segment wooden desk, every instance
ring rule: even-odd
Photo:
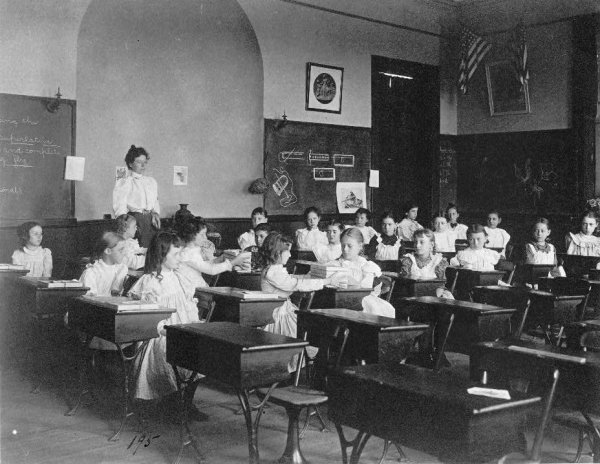
[[[600,262],[600,257],[596,256],[589,256],[569,255],[565,253],[557,253],[557,259],[563,261],[563,267],[568,277],[581,277],[587,274],[590,269],[596,269],[597,264]]]
[[[363,361],[367,363],[390,363],[399,362],[405,359],[414,343],[414,339],[429,329],[427,324],[404,321],[352,310],[337,308],[330,309],[313,309],[306,311],[297,311],[298,317],[298,328],[299,334],[307,331],[309,344],[321,347],[321,340],[333,332],[336,326],[350,329],[346,351],[346,358]]]
[[[313,251],[309,250],[301,250],[295,249],[291,251],[291,258],[296,260],[300,260],[316,262],[317,260]]]
[[[567,347],[571,349],[578,350],[582,348],[580,341],[581,337],[587,332],[594,331],[600,331],[600,320],[587,320],[583,321],[575,322],[566,324],[565,329],[565,334],[567,338]]]
[[[315,294],[312,305],[313,308],[344,308],[362,312],[362,299],[374,290],[370,288],[355,287],[339,288],[327,286],[320,290],[316,291]]]
[[[501,341],[481,343],[474,346],[470,360],[470,375],[473,380],[480,379],[485,371],[489,382],[493,383],[497,380],[504,382],[506,378],[529,379],[533,382],[532,389],[536,388],[538,380],[544,376],[540,372],[556,367],[560,369],[560,378],[557,389],[556,404],[568,409],[577,410],[587,413],[600,414],[600,360],[600,353],[587,352],[569,349],[517,339],[509,339]],[[516,346],[533,350],[529,353],[511,350],[509,346]],[[552,357],[553,354],[566,355],[567,358],[559,359]]]
[[[375,365],[347,367],[331,373],[328,408],[330,419],[335,423],[342,445],[343,463],[358,463],[364,446],[371,435],[432,454],[445,462],[460,462],[487,461],[517,450],[522,441],[519,433],[522,422],[528,414],[540,407],[541,399],[538,395],[509,400],[502,400],[468,394],[466,389],[474,385],[468,378],[447,371],[439,372],[408,365]],[[347,442],[341,426],[351,427],[360,431],[354,441]],[[354,448],[348,462],[347,448]]]
[[[456,275],[458,272],[454,293],[455,298],[463,300],[470,300],[470,292],[473,287],[478,286],[496,285],[506,274],[502,271],[478,271],[457,267],[449,266],[446,270],[446,277],[449,287],[453,283]]]
[[[69,326],[85,333],[85,339],[81,346],[80,391],[74,406],[66,415],[74,415],[81,404],[83,397],[88,391],[85,380],[87,361],[90,357],[89,346],[94,336],[112,343],[116,346],[122,366],[122,415],[119,429],[108,441],[114,441],[118,440],[127,420],[133,413],[130,408],[129,381],[134,361],[147,344],[150,339],[158,337],[157,326],[160,321],[168,319],[175,309],[163,308],[147,310],[137,310],[119,311],[101,306],[82,298],[76,298],[69,307]],[[124,354],[123,349],[126,345],[135,342],[139,342],[132,355],[128,356]]]
[[[399,260],[373,260],[373,262],[379,266],[382,271],[389,272],[393,272],[397,273],[399,270]]]
[[[546,278],[555,266],[553,265],[544,265],[522,264],[518,264],[516,269],[515,276],[515,280],[523,284],[526,283],[533,285],[538,284],[540,278]]]
[[[246,299],[230,294],[236,290],[246,290],[233,287],[200,287],[196,289],[196,293],[201,293],[212,296],[216,305],[211,320],[216,322],[221,321],[225,321],[237,323],[244,326],[253,327],[260,327],[273,322],[272,314],[274,309],[282,305],[287,299],[279,296],[266,299]]]
[[[233,271],[220,274],[218,283],[222,286],[241,288],[247,290],[261,290],[261,271],[239,271],[233,270]]]
[[[407,297],[432,296],[436,296],[436,289],[445,286],[445,279],[413,279],[400,276],[400,273],[385,272],[385,274],[395,280],[395,284],[392,299],[392,304],[395,305],[396,301],[399,299]]]
[[[20,334],[23,321],[19,309],[19,297],[20,289],[17,285],[17,280],[28,273],[29,269],[0,269],[0,348],[1,364],[3,367],[16,362],[13,349],[16,347],[21,339]]]
[[[32,340],[29,344],[32,357],[29,362],[33,369],[34,379],[33,393],[37,393],[42,382],[42,373],[49,361],[48,355],[53,352],[53,346],[62,344],[63,320],[64,316],[69,309],[73,299],[88,292],[90,288],[84,287],[58,288],[50,288],[43,286],[40,282],[40,278],[26,276],[20,278],[15,282],[17,289],[22,318],[27,317],[30,322]],[[50,329],[54,323],[54,330]],[[24,335],[22,329],[20,335]]]
[[[301,275],[305,275],[310,273],[310,269],[311,265],[319,263],[315,260],[313,261],[307,260],[300,260],[300,259],[295,261],[293,270],[293,274]]]
[[[205,323],[167,326],[167,360],[173,367],[177,376],[183,412],[187,410],[186,401],[191,403],[197,383],[191,380],[199,373],[220,381],[233,387],[236,391],[244,413],[248,433],[249,459],[250,464],[259,464],[257,433],[262,409],[268,398],[273,387],[280,381],[290,379],[287,369],[288,361],[309,343],[303,341],[228,322]],[[258,410],[258,415],[253,423],[248,395],[249,389],[271,384],[271,388]],[[194,438],[187,425],[187,418],[184,413],[182,420],[182,427],[180,455],[187,444],[191,444],[199,451]],[[176,366],[193,371],[188,380],[182,379]]]
[[[440,319],[443,311],[453,313],[455,317],[453,325],[447,340],[449,351],[454,351],[470,355],[473,344],[483,341],[488,341],[500,339],[510,335],[511,327],[511,317],[516,310],[513,309],[471,302],[424,296],[405,298],[399,301],[396,308],[397,318],[402,314],[408,313],[411,320],[430,323],[432,328]]]

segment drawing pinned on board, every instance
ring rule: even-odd
[[[173,185],[178,186],[184,186],[188,184],[188,166],[174,166],[173,177]]]
[[[291,161],[306,161],[309,166],[314,162],[329,162],[330,158],[330,154],[320,153],[314,153],[310,149],[307,155],[303,151],[296,151],[294,147],[292,150],[286,151],[282,151],[278,153],[278,161],[281,163],[287,163]]]
[[[316,181],[335,181],[335,169],[333,168],[313,168],[313,179]]]
[[[355,213],[358,208],[363,207],[367,204],[366,199],[366,184],[363,182],[339,182],[336,186],[336,192],[338,209],[340,213]]]
[[[339,167],[354,167],[355,162],[355,158],[354,155],[346,154],[333,154],[333,162],[334,166]]]
[[[293,181],[287,171],[282,167],[278,168],[280,169],[274,168],[275,176],[272,186],[277,196],[280,197],[280,205],[285,208],[289,207],[297,202],[297,198],[293,190]]]

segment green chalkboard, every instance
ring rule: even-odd
[[[265,124],[265,144],[264,173],[270,185],[269,191],[265,194],[265,208],[272,214],[284,214],[295,215],[302,214],[305,208],[311,206],[319,207],[324,214],[339,214],[336,198],[336,186],[338,182],[357,182],[368,183],[371,163],[371,132],[367,128],[289,121],[283,126],[280,121],[266,119]],[[370,194],[368,186],[361,206],[370,208]]]
[[[65,157],[75,155],[75,100],[62,100],[59,108],[54,112],[48,111],[47,106],[51,99],[47,98],[8,94],[0,94],[0,219],[4,225],[30,219],[45,220],[68,219],[74,217],[74,192],[73,181],[64,181]]]

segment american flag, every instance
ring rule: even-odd
[[[467,85],[478,66],[490,49],[491,45],[481,37],[466,28],[462,29],[460,43],[460,59],[458,84],[463,94],[467,94]]]
[[[523,88],[528,84],[529,74],[527,63],[528,56],[527,45],[525,41],[525,30],[523,24],[518,24],[512,34],[509,45],[509,49],[511,54],[511,58],[517,79]]]

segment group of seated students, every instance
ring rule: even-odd
[[[511,236],[498,226],[502,217],[495,211],[489,212],[487,226],[475,224],[468,227],[458,223],[459,213],[453,204],[446,209],[446,216],[433,218],[433,231],[422,227],[417,221],[418,206],[407,205],[404,218],[398,224],[390,212],[382,216],[380,233],[368,225],[371,213],[361,207],[356,213],[354,226],[344,226],[337,218],[329,221],[323,231],[319,228],[320,212],[316,207],[307,208],[304,215],[306,227],[295,232],[295,243],[298,249],[313,251],[318,261],[339,267],[340,271],[325,279],[316,279],[306,275],[289,274],[287,266],[294,240],[269,228],[267,211],[258,207],[251,213],[253,228],[239,237],[240,248],[254,253],[241,253],[231,260],[214,256],[214,245],[206,239],[207,225],[202,219],[194,218],[175,224],[174,230],[157,231],[147,249],[141,248],[135,238],[136,218],[126,214],[116,218],[116,226],[103,232],[94,249],[94,260],[83,272],[80,279],[93,296],[121,295],[129,270],[143,268],[143,274],[128,292],[130,297],[176,309],[171,316],[158,324],[157,334],[137,361],[134,397],[142,400],[173,399],[176,391],[174,372],[166,360],[166,325],[199,322],[198,311],[194,297],[196,288],[207,286],[202,274],[214,275],[240,267],[248,267],[252,256],[257,256],[255,267],[261,269],[261,289],[287,298],[273,313],[273,322],[263,328],[268,331],[295,337],[297,333],[297,308],[289,298],[293,292],[321,290],[325,285],[340,287],[354,286],[373,289],[371,294],[364,298],[362,304],[364,311],[390,317],[395,317],[395,309],[386,301],[379,298],[381,269],[373,260],[400,260],[401,276],[417,279],[444,279],[448,264],[478,270],[492,270],[503,254],[487,247],[505,248]],[[27,266],[33,277],[50,277],[52,273],[52,256],[50,250],[42,247],[43,232],[40,223],[28,222],[17,228],[22,247],[12,254],[13,263]],[[557,265],[556,249],[548,240],[551,231],[548,219],[540,218],[533,225],[531,241],[525,245],[527,263]],[[597,225],[596,214],[589,212],[582,217],[580,233],[567,235],[567,253],[600,257],[600,238],[594,235]],[[468,241],[468,248],[459,251],[449,262],[440,252],[440,244],[448,245],[463,237]],[[412,253],[401,253],[403,240],[411,240],[414,249]],[[452,298],[452,294],[442,287],[435,291],[438,297]],[[107,349],[99,340],[92,347]]]

